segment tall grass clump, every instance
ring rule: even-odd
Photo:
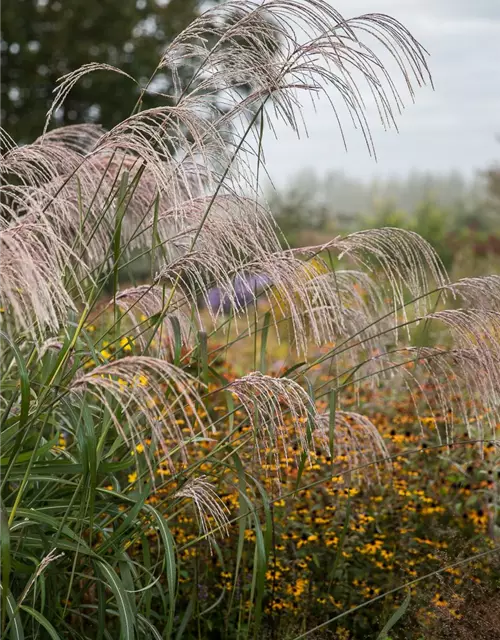
[[[424,49],[401,24],[386,15],[372,14],[346,20],[322,0],[243,0],[215,6],[197,19],[168,46],[129,117],[109,131],[85,124],[51,130],[51,117],[85,73],[121,73],[110,66],[89,64],[60,79],[44,133],[32,144],[19,147],[3,132],[1,244],[1,605],[2,638],[258,638],[273,632],[268,575],[275,552],[275,508],[304,491],[304,473],[321,451],[328,462],[324,484],[336,479],[341,487],[384,482],[391,472],[387,446],[369,416],[344,401],[346,391],[359,398],[364,389],[386,384],[417,400],[421,411],[445,417],[436,433],[439,452],[454,446],[456,424],[464,425],[470,442],[492,439],[498,417],[500,380],[500,279],[495,276],[451,282],[432,248],[416,234],[392,228],[363,231],[300,250],[283,248],[283,238],[259,196],[264,167],[263,142],[276,117],[300,134],[302,99],[328,98],[339,124],[346,118],[363,133],[369,151],[374,153],[363,93],[367,93],[385,127],[391,127],[403,103],[386,64],[401,78],[411,98],[415,88],[430,81]],[[153,88],[155,74],[168,66],[175,81],[161,108],[141,110],[141,97]],[[243,342],[252,341],[252,354],[242,375],[225,360]],[[288,360],[277,373],[270,365],[269,344],[288,344]],[[145,260],[151,269],[146,281],[134,282],[134,265]],[[211,566],[222,572],[223,584],[216,593],[208,583]],[[177,82],[179,66],[192,70],[189,83]],[[334,581],[341,545],[329,574]],[[311,625],[295,627],[304,636]]]

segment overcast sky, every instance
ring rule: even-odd
[[[348,151],[344,151],[334,117],[326,99],[320,102],[315,113],[311,105],[304,101],[304,111],[309,137],[298,140],[292,131],[281,125],[277,126],[278,142],[268,132],[265,145],[267,165],[271,178],[278,185],[283,185],[302,169],[314,169],[320,176],[330,170],[342,170],[353,177],[368,178],[375,176],[404,175],[413,169],[446,172],[457,169],[469,176],[500,158],[500,143],[495,139],[500,133],[500,0],[332,0],[332,5],[346,17],[372,12],[388,13],[402,22],[430,53],[429,64],[436,89],[425,88],[417,90],[415,104],[403,91],[404,87],[398,82],[404,96],[406,108],[398,120],[399,131],[384,132],[374,116],[371,120],[378,160],[369,157],[360,135],[346,124]]]

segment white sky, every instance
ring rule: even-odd
[[[374,115],[370,120],[378,157],[377,161],[369,157],[360,134],[344,119],[348,148],[345,153],[331,108],[324,98],[315,109],[304,99],[304,111],[309,137],[298,140],[293,132],[282,125],[277,125],[278,141],[268,132],[264,145],[268,171],[275,184],[284,185],[301,169],[314,169],[319,176],[330,170],[342,170],[350,176],[367,179],[373,176],[406,175],[411,170],[445,172],[457,169],[467,175],[487,167],[500,157],[500,143],[495,139],[500,133],[500,0],[333,0],[332,5],[346,17],[372,12],[387,13],[401,21],[430,53],[429,64],[435,87],[434,91],[430,88],[417,89],[415,104],[405,92],[400,80],[399,84],[406,108],[397,121],[399,133],[394,130],[385,132]]]

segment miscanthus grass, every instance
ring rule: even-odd
[[[415,88],[430,82],[425,51],[401,23],[380,13],[345,19],[323,0],[232,1],[208,10],[167,47],[129,118],[107,131],[90,124],[51,129],[52,117],[76,83],[87,73],[121,73],[108,65],[89,64],[60,79],[44,133],[32,144],[20,147],[2,132],[0,247],[1,361],[1,629],[4,638],[202,638],[201,623],[223,607],[226,624],[219,637],[262,637],[264,618],[265,575],[272,558],[273,504],[300,491],[302,471],[317,447],[344,462],[329,474],[344,476],[345,483],[380,481],[380,467],[391,463],[382,438],[367,415],[342,408],[342,392],[389,381],[411,395],[415,389],[426,399],[428,410],[448,417],[438,435],[442,447],[453,445],[455,424],[459,419],[477,442],[490,438],[498,419],[500,378],[500,279],[494,276],[451,283],[435,251],[416,234],[392,228],[363,231],[300,250],[289,250],[260,196],[266,136],[278,118],[298,134],[307,131],[300,108],[305,100],[328,99],[342,132],[345,120],[362,132],[369,152],[374,153],[364,96],[375,105],[383,127],[392,127],[403,103],[398,84],[413,98]],[[200,596],[199,563],[189,560],[190,549],[205,549],[219,559],[227,536],[235,537],[234,588],[207,607]],[[254,366],[240,378],[216,370],[214,356],[251,335],[255,340]],[[272,336],[289,344],[296,362],[273,376],[267,368],[267,345]],[[168,67],[174,82],[161,108],[141,110],[141,96],[155,88],[154,78]],[[182,518],[193,518],[200,531],[186,543],[177,541],[170,529]],[[139,286],[121,287],[137,263],[147,261],[151,275]],[[276,460],[274,484],[260,485],[257,472],[272,455]],[[292,449],[295,471],[290,485],[278,460]],[[244,563],[251,565],[248,603],[240,601]],[[236,491],[234,510],[220,499],[228,486]],[[182,65],[192,71],[189,82],[181,84],[175,71]],[[318,365],[329,371],[326,382],[308,377]],[[192,585],[190,599],[179,599],[180,583]],[[254,554],[243,553],[249,527]],[[222,336],[226,346],[214,346],[213,335]],[[438,333],[440,347],[429,340]]]

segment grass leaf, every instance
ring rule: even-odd
[[[410,603],[411,597],[411,593],[409,590],[405,599],[384,626],[382,630],[378,636],[376,640],[388,640],[388,633],[396,624],[402,617],[406,612]]]

